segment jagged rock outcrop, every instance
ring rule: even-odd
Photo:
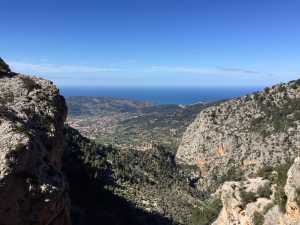
[[[262,92],[249,95],[238,99],[230,100],[209,108],[202,111],[191,125],[187,129],[177,152],[176,159],[177,163],[182,163],[192,165],[197,165],[201,171],[201,175],[198,187],[206,190],[209,188],[212,192],[220,184],[227,180],[231,180],[241,175],[246,175],[253,174],[260,168],[270,165],[274,165],[283,164],[294,159],[299,151],[300,141],[300,80],[278,85],[271,88],[267,88]]]
[[[223,208],[217,220],[212,225],[296,225],[300,224],[300,158],[296,158],[294,163],[289,170],[285,182],[282,200],[284,201],[279,201],[278,193],[280,190],[280,183],[276,182],[276,179],[272,181],[260,178],[250,179],[246,181],[236,182],[225,182],[220,191],[223,205]],[[274,175],[276,177],[276,171]]]
[[[63,151],[63,127],[67,112],[63,96],[59,95],[58,89],[49,81],[43,79],[12,73],[7,65],[0,59],[0,200],[0,225],[71,225],[69,217],[69,199],[67,193],[67,184],[61,171],[61,159]]]
[[[6,74],[11,72],[10,68],[9,67],[1,57],[0,58],[0,73],[1,73],[5,74],[6,72]]]

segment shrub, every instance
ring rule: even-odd
[[[251,99],[252,98],[248,95],[246,95],[245,100],[246,101],[250,101]]]
[[[279,106],[269,101],[262,103],[259,100],[259,98],[257,98],[258,104],[262,111],[264,112],[265,116],[261,118],[255,119],[252,122],[252,126],[253,130],[257,132],[262,133],[268,125],[272,125],[273,128],[275,132],[282,132],[286,131],[289,127],[295,126],[295,121],[300,119],[298,118],[300,118],[298,111],[300,107],[300,99],[291,99],[287,97],[283,104]],[[293,117],[289,117],[289,115],[294,115]]]
[[[25,76],[20,76],[20,78],[23,82],[24,83],[24,87],[29,91],[27,92],[30,92],[35,89],[41,88],[41,86],[34,81],[34,80],[29,77]]]
[[[291,163],[285,163],[287,164],[280,165],[274,168],[275,167],[266,166],[268,167],[263,168],[258,171],[257,176],[259,176],[269,180],[274,184],[275,184],[274,203],[279,206],[280,210],[285,213],[285,209],[287,201],[287,197],[284,190],[284,187],[286,183],[287,179],[287,173],[291,165]],[[268,195],[268,192],[264,193],[264,194]]]
[[[278,91],[281,92],[285,92],[286,91],[286,87],[282,85],[281,85],[278,87]]]
[[[254,225],[263,225],[264,223],[264,216],[262,214],[258,212],[254,212],[253,217],[253,221],[252,221]]]
[[[264,90],[265,93],[269,93],[270,92],[270,88],[268,87],[267,86]]]
[[[290,164],[283,164],[285,165],[281,165],[276,168],[275,167],[276,175],[273,180],[273,184],[274,182],[276,185],[275,195],[274,196],[275,204],[277,204],[282,212],[285,212],[287,200],[287,197],[284,190],[284,187],[286,183],[287,179],[287,174],[289,167],[290,169]]]
[[[261,177],[265,179],[270,179],[270,177],[272,173],[274,170],[274,168],[270,166],[266,166],[264,167],[259,169],[256,174],[256,177]]]
[[[285,193],[283,188],[281,187],[277,187],[276,190],[274,197],[274,200],[275,204],[279,206],[279,209],[283,212],[287,211],[286,210],[287,197]]]
[[[237,166],[234,165],[230,167],[229,168],[225,174],[221,176],[217,176],[218,183],[223,183],[227,181],[240,181],[245,179],[243,171]]]
[[[260,96],[260,94],[258,92],[254,94],[254,100],[258,100]]]
[[[256,194],[252,192],[248,192],[244,189],[243,188],[240,192],[240,196],[242,201],[242,206],[245,207],[248,203],[255,202],[257,198]]]
[[[296,194],[297,196],[295,200],[299,208],[300,206],[300,188],[297,188],[296,190]]]
[[[269,185],[267,186],[262,186],[258,189],[257,193],[259,197],[264,198],[270,198],[270,197],[272,193],[270,186]]]
[[[15,151],[18,151],[16,152],[24,150],[26,147],[27,146],[21,143],[18,143],[15,148]]]
[[[209,225],[216,220],[222,208],[222,204],[220,200],[218,199],[210,199],[203,202],[197,207],[193,209],[192,214],[192,224],[195,225]]]

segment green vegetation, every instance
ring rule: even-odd
[[[264,223],[264,217],[261,213],[257,212],[255,212],[253,216],[253,224],[256,225],[263,225]]]
[[[175,163],[173,150],[162,146],[153,146],[153,148],[145,152],[128,149],[119,150],[112,147],[100,145],[83,137],[75,129],[67,128],[66,131],[67,150],[63,159],[67,160],[76,157],[84,167],[89,177],[101,183],[101,187],[118,197],[122,198],[129,202],[143,208],[142,203],[145,199],[150,202],[155,201],[156,207],[158,207],[164,212],[164,216],[175,221],[183,221],[182,224],[190,224],[193,207],[194,203],[188,203],[192,198],[197,202],[201,195],[197,190],[191,187],[187,181],[187,177]],[[155,225],[161,223],[151,223]],[[150,205],[149,207],[154,210]]]
[[[108,97],[99,97],[75,96],[73,97],[67,97],[66,100],[68,106],[69,112],[69,116],[73,117],[84,116],[82,117],[99,116],[105,116],[114,115],[118,113],[137,113],[146,108],[151,108],[152,104],[147,102],[133,101],[135,100],[120,99]]]
[[[257,193],[259,197],[264,198],[270,198],[270,197],[272,194],[271,188],[268,184],[267,186],[262,186],[258,189]]]
[[[18,143],[15,148],[15,151],[18,152],[24,150],[26,147],[27,146],[21,143]]]
[[[96,143],[92,142],[87,139],[83,141],[73,140],[67,147],[74,150],[71,143],[80,143],[75,149],[80,149],[79,157],[88,169],[88,176],[101,183],[101,187],[113,194],[124,199],[138,207],[153,210],[159,209],[165,217],[184,224],[207,225],[212,223],[218,216],[222,206],[220,200],[212,199],[203,200],[207,193],[201,193],[195,188],[199,178],[195,175],[195,181],[189,181],[186,176],[174,162],[174,155],[176,147],[185,128],[206,105],[200,105],[183,108],[175,105],[163,106],[143,105],[125,100],[120,100],[93,98],[88,99],[80,98],[72,98],[68,103],[71,107],[71,120],[75,118],[79,123],[85,120],[88,122],[81,127],[87,127],[95,121],[99,122],[99,130],[92,135],[96,138]],[[300,99],[290,99],[286,87],[282,85],[274,89],[266,88],[264,92],[247,97],[249,108],[255,99],[253,107],[258,106],[262,113],[260,118],[255,119],[252,123],[252,128],[265,136],[279,132],[287,131],[291,127],[295,126],[295,121],[300,120]],[[259,171],[257,175],[269,179],[275,188],[274,193],[275,204],[284,212],[287,199],[284,189],[290,164],[277,167],[266,167]],[[225,181],[240,181],[244,179],[242,169],[229,162],[225,174],[222,178],[214,171],[210,171],[209,176],[213,176],[215,183],[211,184],[212,189]],[[245,189],[239,191],[243,207],[261,197],[270,198],[272,194],[271,186],[267,185],[258,189],[256,193],[250,192]],[[263,225],[265,216],[257,212],[252,219],[255,225]],[[144,143],[150,145],[145,147],[144,151],[136,151],[138,145],[142,147]],[[191,203],[186,199],[203,199],[201,203],[197,201]],[[106,123],[100,119],[109,118]],[[211,114],[212,119],[217,114]]]
[[[257,192],[258,193],[248,192],[244,189],[240,190],[240,195],[242,202],[242,206],[244,207],[248,204],[257,200],[257,198],[270,198],[270,197],[272,193],[271,189],[269,185],[265,185],[267,186],[261,186],[257,191]]]
[[[196,104],[184,107],[177,105],[152,105],[146,102],[141,102],[123,99],[118,99],[102,97],[71,97],[66,99],[68,104],[70,125],[74,121],[80,121],[80,126],[75,128],[80,130],[81,126],[85,128],[90,126],[91,132],[87,131],[84,135],[95,137],[97,143],[105,145],[112,145],[113,147],[125,149],[150,150],[155,145],[161,145],[169,147],[172,149],[177,149],[181,137],[187,126],[193,121],[200,111],[209,106],[208,104]],[[99,125],[97,127],[93,126],[95,124]]]
[[[28,93],[34,90],[35,89],[41,88],[41,86],[35,82],[32,78],[25,76],[20,76],[20,78],[23,82],[24,83],[24,87],[28,90]]]
[[[282,84],[280,85],[279,86],[278,91],[280,92],[284,92],[288,89]]]
[[[300,188],[297,188],[296,190],[296,194],[297,198],[296,196],[296,202],[299,208],[300,206]]]
[[[264,114],[262,117],[257,118],[252,121],[252,129],[257,132],[261,133],[264,137],[268,136],[274,132],[286,132],[290,128],[296,126],[296,121],[300,120],[300,98],[294,98],[289,95],[290,90],[296,89],[300,87],[300,80],[290,82],[286,85],[282,84],[278,86],[274,86],[272,92],[270,88],[265,88],[264,93],[254,93],[254,99],[257,105]]]
[[[265,93],[269,94],[271,89],[268,87],[267,86],[264,90]]]
[[[271,177],[274,170],[274,167],[268,166],[266,166],[258,170],[255,176],[256,177],[261,177],[265,179],[270,179],[270,177],[272,181],[274,179],[272,178]]]
[[[274,195],[274,200],[275,204],[279,206],[280,210],[285,213],[285,209],[287,201],[287,197],[285,193],[284,189],[287,179],[287,174],[289,169],[291,165],[291,163],[286,163],[288,164],[281,165],[274,168],[270,167],[266,167],[258,171],[257,175],[265,178],[270,180],[273,184],[275,184],[276,189]]]
[[[215,176],[218,181],[219,184],[221,184],[227,181],[240,181],[245,179],[243,172],[240,167],[230,164],[233,166],[230,166],[226,173],[222,176],[220,177],[216,175]]]
[[[286,98],[283,104],[277,105],[274,101],[263,99],[257,102],[259,106],[265,115],[252,121],[252,128],[258,132],[263,133],[268,125],[272,126],[275,132],[282,132],[287,131],[287,129],[296,125],[295,121],[299,121],[300,117],[300,99],[297,98],[295,99]],[[262,94],[258,99],[264,98]]]
[[[287,201],[287,197],[284,190],[284,187],[286,183],[287,179],[287,173],[291,165],[292,164],[285,164],[287,165],[282,165],[275,168],[276,174],[273,181],[276,185],[275,198],[275,204],[279,205],[280,208],[284,213]]]
[[[256,198],[270,198],[272,194],[271,186],[269,185],[260,186],[257,190],[258,191],[253,192],[249,191],[246,191],[246,186],[244,183],[244,188],[240,190],[241,206],[244,208],[250,203],[254,202],[258,199]]]
[[[240,195],[242,202],[242,206],[245,207],[248,203],[255,202],[257,198],[257,197],[256,193],[251,192],[247,192],[247,191],[243,189],[243,190],[240,191]]]
[[[220,200],[218,199],[211,199],[204,201],[196,207],[194,209],[192,213],[192,225],[209,225],[216,220],[222,208],[222,204]]]

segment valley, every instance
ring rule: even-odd
[[[207,104],[197,104],[185,106],[173,105],[153,105],[149,103],[121,99],[86,97],[63,98],[51,81],[12,72],[4,61],[0,59],[0,141],[1,145],[0,158],[0,197],[5,200],[0,203],[0,222],[6,225],[96,225],[100,224],[123,225],[234,225],[297,225],[300,221],[300,161],[299,157],[300,135],[300,81],[296,80],[266,88],[261,92],[253,93],[239,98]]]
[[[156,145],[162,145],[177,149],[182,135],[187,126],[191,123],[199,112],[215,103],[199,103],[191,105],[155,105],[145,102],[134,101],[125,99],[120,99],[104,97],[68,97],[66,100],[68,106],[69,114],[67,122],[70,126],[79,130],[81,134],[96,141],[98,143],[124,149],[133,149],[141,151],[145,151],[151,149]]]

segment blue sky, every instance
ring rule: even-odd
[[[300,0],[154,0],[108,0],[88,1],[46,0],[32,1],[1,0],[0,25],[1,29],[0,42],[1,57],[10,63],[12,68],[19,72],[38,75],[54,81],[60,86],[76,86],[80,85],[93,86],[264,86],[300,78]]]

